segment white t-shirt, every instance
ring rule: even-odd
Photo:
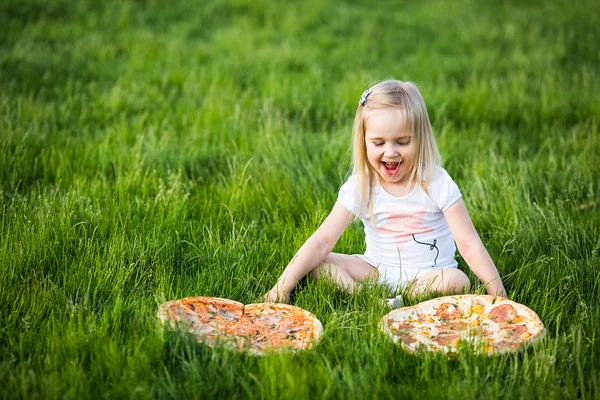
[[[337,200],[347,209],[363,221],[366,240],[366,250],[363,259],[378,269],[381,275],[388,275],[383,279],[389,283],[413,279],[419,274],[435,268],[454,268],[458,266],[455,257],[456,247],[443,212],[462,197],[456,184],[442,167],[436,169],[434,176],[428,188],[431,198],[417,184],[410,194],[403,197],[392,196],[376,181],[373,190],[373,209],[376,226],[371,223],[368,208],[360,209],[360,189],[357,184],[356,174],[352,176],[342,185]]]

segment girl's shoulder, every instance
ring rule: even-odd
[[[355,193],[358,189],[359,184],[357,174],[353,174],[347,178],[345,182],[340,186],[340,193],[344,192],[349,193]]]
[[[448,184],[450,182],[454,183],[454,181],[447,171],[441,166],[436,166],[431,173],[431,177],[428,184],[428,188],[433,186],[440,185]]]
[[[358,178],[356,174],[349,177],[342,185],[339,190],[338,195],[337,201],[341,203],[341,204],[355,215],[358,215],[361,209],[361,197],[359,185]]]
[[[352,184],[357,185],[358,175],[354,173],[353,174],[349,176],[346,180],[344,184]]]
[[[442,212],[446,209],[461,197],[462,195],[457,185],[445,169],[437,166],[433,172],[431,180],[427,186],[428,191],[432,201]]]

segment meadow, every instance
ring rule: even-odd
[[[600,112],[598,68],[600,64],[600,9],[595,1],[427,1],[417,2],[218,0],[192,1],[3,0],[0,11],[0,398],[350,398],[546,398],[600,398]],[[296,355],[278,354],[260,358],[204,346],[185,335],[160,329],[155,315],[158,305],[167,300],[199,295],[223,297],[247,303],[257,301],[272,285],[296,251],[318,226],[336,201],[338,189],[351,172],[350,147],[352,120],[362,91],[370,84],[389,77],[417,82],[423,93],[445,168],[459,185],[474,224],[502,276],[510,298],[535,310],[547,328],[546,336],[535,345],[513,354],[492,357],[466,353],[450,359],[434,354],[409,354],[380,334],[375,325],[387,311],[378,300],[386,295],[377,286],[351,296],[325,281],[302,280],[291,302],[316,314],[325,327],[324,339],[313,349]],[[363,226],[356,222],[344,234],[333,251],[358,254],[364,250]],[[486,292],[458,254],[460,268],[470,275],[473,294]]]

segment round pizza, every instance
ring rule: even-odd
[[[456,353],[464,345],[482,353],[493,354],[516,350],[525,343],[530,343],[542,336],[544,332],[544,326],[537,314],[526,306],[504,298],[485,295],[457,295],[437,298],[408,307],[393,310],[382,318],[380,326],[381,330],[392,338],[395,343],[399,343],[409,351],[423,350],[428,351],[438,351],[446,353]]]
[[[301,308],[286,304],[270,303],[245,304],[227,299],[211,297],[188,297],[182,299],[169,301],[159,305],[158,316],[161,322],[175,328],[182,328],[196,336],[199,341],[211,347],[221,345],[257,355],[280,350],[295,351],[309,349],[319,340],[323,332],[322,324],[313,314]]]

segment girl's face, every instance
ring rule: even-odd
[[[413,135],[405,126],[405,122],[401,112],[393,108],[369,110],[365,120],[365,136],[366,152],[369,163],[377,173],[381,183],[384,187],[388,184],[398,184],[402,186],[408,181],[409,173],[413,166],[415,155],[415,147]]]

